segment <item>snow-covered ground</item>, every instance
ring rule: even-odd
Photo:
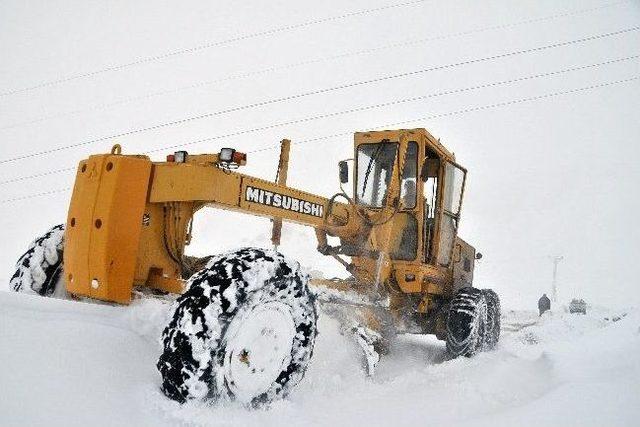
[[[587,316],[575,316],[559,311],[539,319],[536,313],[504,311],[504,337],[496,350],[471,359],[446,360],[443,344],[430,337],[404,336],[373,379],[364,378],[355,344],[339,334],[338,324],[323,315],[314,359],[306,376],[290,398],[265,411],[247,411],[240,407],[179,406],[163,397],[155,364],[160,350],[158,339],[168,307],[162,300],[137,300],[130,308],[45,299],[6,292],[16,261],[34,237],[65,221],[76,163],[91,154],[108,152],[114,143],[122,144],[125,153],[153,152],[158,161],[178,147],[192,153],[217,152],[226,145],[250,153],[244,173],[273,181],[278,161],[277,142],[286,137],[293,141],[288,184],[328,198],[338,190],[337,161],[354,156],[351,136],[314,140],[323,136],[371,129],[391,123],[428,128],[469,170],[460,235],[485,255],[473,273],[476,285],[496,289],[505,307],[530,308],[551,285],[551,255],[565,255],[558,272],[559,301],[580,298],[612,307],[640,303],[637,279],[640,229],[636,224],[640,178],[640,80],[628,80],[640,76],[640,3],[636,0],[472,0],[438,1],[367,0],[202,2],[88,1],[32,2],[5,0],[0,1],[0,231],[0,427],[22,425],[329,425],[533,425],[640,426],[640,309],[591,309]],[[205,208],[195,219],[190,255],[212,255],[245,246],[270,247],[270,220]],[[338,263],[317,253],[313,229],[285,223],[280,251],[329,277],[346,274]],[[160,128],[155,125],[288,97],[292,99]],[[372,78],[377,84],[349,86]],[[407,79],[383,78],[407,72]],[[368,110],[358,108],[380,104],[386,107]],[[392,103],[414,96],[415,102]],[[345,90],[322,91],[345,84]],[[296,97],[317,90],[317,96]],[[536,50],[560,42],[557,48]],[[512,103],[529,97],[537,101]]]
[[[287,400],[276,403],[268,410],[249,411],[239,406],[216,407],[200,403],[181,406],[165,398],[159,390],[160,379],[154,365],[160,350],[158,338],[169,304],[157,299],[139,299],[129,308],[50,299],[0,291],[0,417],[2,425],[191,425],[429,425],[501,426],[530,425],[633,426],[640,417],[640,310],[617,311],[593,308],[584,316],[557,311],[539,318],[534,312],[510,311],[503,312],[504,333],[497,350],[469,359],[446,360],[444,346],[433,337],[402,336],[390,355],[383,359],[373,380],[363,376],[358,352],[353,342],[340,335],[336,321],[322,314],[316,349],[308,374]]]

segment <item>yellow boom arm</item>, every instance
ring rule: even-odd
[[[111,154],[91,156],[79,164],[67,221],[64,257],[67,290],[72,294],[121,303],[129,303],[133,284],[141,284],[169,292],[182,292],[181,272],[184,247],[190,238],[189,228],[194,212],[206,205],[299,223],[346,238],[357,235],[361,230],[361,219],[352,213],[348,205],[330,203],[328,199],[275,183],[234,172],[220,162],[217,155],[185,156],[185,162],[152,162],[148,157],[122,155],[117,145]]]

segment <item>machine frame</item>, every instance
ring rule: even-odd
[[[79,163],[66,225],[64,256],[64,276],[67,291],[73,295],[124,304],[130,303],[133,286],[144,286],[167,292],[182,293],[184,285],[184,250],[191,238],[191,225],[194,214],[207,206],[250,214],[274,219],[273,242],[279,243],[281,221],[297,223],[315,228],[320,252],[339,261],[352,275],[351,279],[341,281],[317,279],[313,284],[342,291],[355,291],[374,301],[382,301],[392,311],[415,319],[433,329],[431,314],[440,312],[458,288],[472,285],[475,249],[457,236],[467,171],[455,162],[455,156],[424,129],[403,129],[354,133],[353,198],[342,191],[330,199],[286,186],[290,142],[283,140],[277,181],[273,182],[240,173],[233,169],[246,164],[246,156],[231,149],[224,149],[221,153],[196,155],[180,152],[170,155],[166,162],[153,162],[147,156],[123,154],[117,144],[109,154],[93,155]],[[386,191],[378,206],[365,206],[358,198],[359,173],[367,167],[366,174],[379,167],[372,159],[366,166],[358,163],[359,150],[367,144],[398,144],[391,169],[385,171]],[[437,181],[435,206],[425,204],[426,183],[429,179]],[[415,244],[414,259],[396,259],[393,251],[408,245]],[[411,207],[403,204],[403,185],[415,188],[415,202]],[[409,218],[415,218],[416,224],[408,234],[416,241],[406,240]],[[452,189],[456,172],[463,176],[459,189]],[[331,247],[326,236],[337,236],[341,245]],[[414,160],[409,153],[411,145],[417,146]],[[456,211],[450,212],[445,205],[447,201]],[[403,176],[405,170],[412,170],[408,179]],[[440,244],[446,237],[451,244]],[[343,161],[340,169],[347,169]],[[438,327],[438,335],[445,333]]]

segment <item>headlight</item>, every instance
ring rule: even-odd
[[[219,155],[219,161],[222,162],[227,163],[231,163],[233,160],[236,150],[232,148],[222,148]]]
[[[188,153],[185,151],[178,151],[174,153],[174,156],[175,162],[180,163],[184,163],[187,161],[187,157]]]

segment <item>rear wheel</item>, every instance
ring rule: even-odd
[[[162,389],[167,396],[180,402],[194,399],[233,400],[255,407],[286,396],[303,377],[312,355],[317,330],[316,325],[317,316],[314,297],[307,288],[308,277],[300,271],[300,264],[288,260],[275,251],[249,248],[212,258],[205,268],[189,279],[186,292],[178,298],[172,309],[171,320],[161,336],[164,350],[157,364],[163,380]]]
[[[51,297],[66,298],[67,294],[64,283],[63,274],[64,224],[61,224],[53,227],[44,234],[33,241],[26,252],[21,256],[16,264],[16,270],[10,281],[10,287],[13,291]]]
[[[485,349],[490,350],[496,347],[499,340],[501,329],[501,310],[499,297],[496,292],[490,289],[483,289],[482,291],[485,297],[487,304],[487,325],[485,337]]]
[[[482,350],[484,346],[487,327],[487,302],[484,294],[481,290],[470,287],[464,287],[459,290],[450,303],[447,321],[447,329],[446,346],[449,354],[455,357],[462,356],[471,356]]]

